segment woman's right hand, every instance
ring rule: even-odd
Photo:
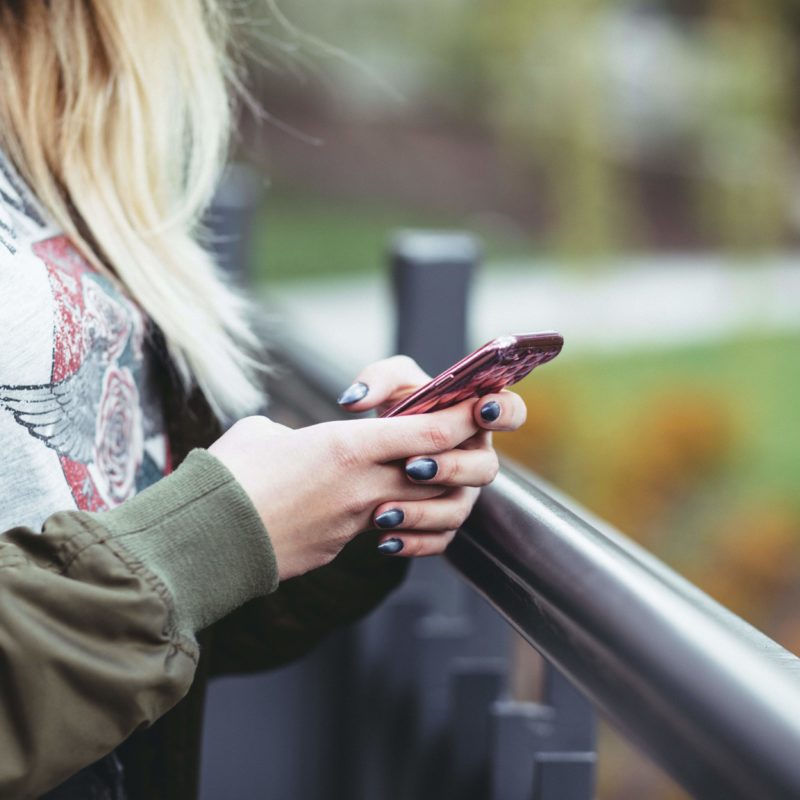
[[[418,501],[442,496],[446,488],[410,483],[402,468],[406,459],[421,453],[433,455],[453,450],[481,430],[474,419],[474,399],[435,413],[385,419],[364,419],[330,422],[293,430],[262,417],[248,417],[237,422],[209,448],[243,486],[265,524],[274,549],[281,581],[329,563],[355,535],[372,527],[373,510],[386,501]]]

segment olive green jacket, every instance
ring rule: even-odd
[[[332,564],[279,585],[275,559],[266,530],[245,492],[223,465],[206,451],[195,449],[173,473],[114,510],[98,513],[70,511],[48,517],[41,533],[18,527],[0,536],[0,799],[35,798],[120,745],[129,800],[190,800],[197,795],[197,765],[205,681],[213,674],[266,669],[302,655],[330,629],[362,616],[402,579],[405,561],[380,557],[369,534],[354,541]]]

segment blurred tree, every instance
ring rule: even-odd
[[[454,137],[468,130],[500,139],[512,173],[525,174],[530,194],[547,199],[549,213],[531,222],[540,238],[572,256],[593,257],[660,244],[722,245],[740,251],[764,250],[784,243],[800,224],[794,193],[800,179],[794,149],[796,103],[792,90],[798,70],[798,11],[790,0],[503,0],[444,0],[436,5],[417,0],[330,0],[261,1],[262,29],[269,70],[284,68],[284,77],[271,81],[297,100],[332,105],[349,118],[393,120],[402,125],[413,119],[451,127]],[[653,184],[667,192],[667,206],[654,199]]]
[[[485,92],[491,118],[520,156],[544,165],[557,212],[554,239],[569,252],[604,256],[609,250],[641,247],[641,206],[631,176],[667,170],[677,172],[686,184],[686,199],[697,207],[701,239],[738,249],[769,248],[785,242],[797,172],[792,149],[792,81],[797,43],[786,34],[784,5],[773,2],[707,2],[689,9],[685,3],[658,3],[633,0],[510,0],[500,13],[491,0],[479,0],[470,22],[476,54],[486,62]]]

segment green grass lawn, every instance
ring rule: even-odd
[[[500,232],[475,219],[377,203],[369,204],[304,196],[277,191],[271,191],[256,219],[251,269],[256,280],[264,282],[285,281],[350,274],[376,274],[385,270],[385,256],[388,242],[393,231],[404,228],[473,230],[480,234],[488,260],[510,259],[534,255],[536,251],[532,242],[523,236],[506,231]]]

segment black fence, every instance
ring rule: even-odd
[[[800,660],[722,607],[629,540],[530,474],[506,464],[443,559],[418,561],[403,588],[363,624],[335,638],[312,659],[273,677],[221,684],[212,695],[206,738],[203,797],[347,798],[351,800],[423,800],[434,797],[503,800],[588,800],[594,793],[595,709],[697,797],[720,799],[800,798]],[[432,373],[465,353],[468,287],[478,253],[473,241],[461,235],[405,234],[395,239],[392,256],[398,313],[398,341]],[[339,374],[325,356],[272,336],[277,375],[273,383],[273,415],[288,424],[308,424],[342,415],[333,398],[353,377]],[[543,692],[537,701],[515,699],[509,690],[512,627],[546,658]],[[251,753],[248,764],[237,763],[232,752]],[[261,740],[255,747],[247,732],[256,729]]]

